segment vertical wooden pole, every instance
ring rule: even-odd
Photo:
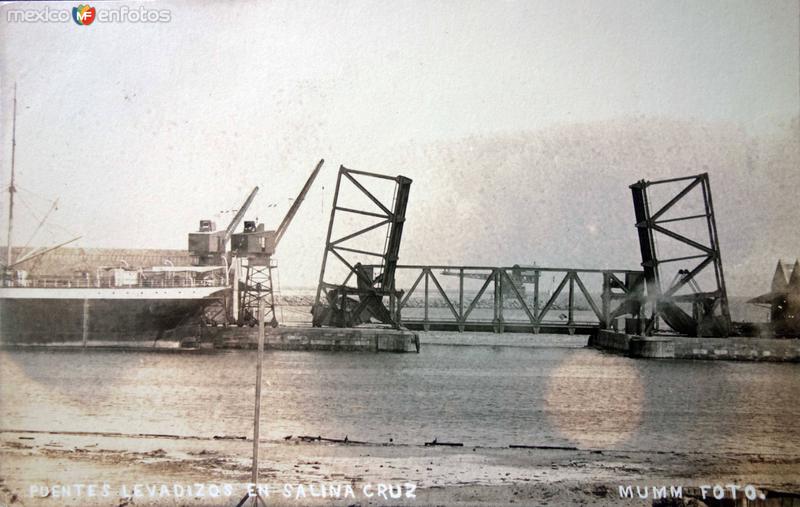
[[[86,348],[88,339],[89,323],[89,306],[90,304],[88,299],[83,299],[83,311],[82,334],[82,342],[83,348]]]
[[[239,282],[241,275],[241,259],[237,257],[232,260],[234,268],[233,269],[232,294],[232,319],[234,323],[240,323],[239,308]]]
[[[258,349],[255,400],[254,425],[253,448],[252,473],[251,481],[254,485],[258,485],[259,436],[262,372],[262,366],[265,335],[265,325],[264,321],[265,313],[265,303],[264,298],[260,298],[259,302]],[[258,502],[258,496],[253,496],[253,506],[256,506]]]
[[[502,304],[500,300],[500,283],[497,270],[493,268],[490,277],[493,282],[493,331],[497,333],[501,332],[500,327],[500,320],[499,313],[500,315],[499,304]]]
[[[459,271],[459,318],[458,316],[459,324],[459,331],[463,333],[465,325],[464,310],[464,270],[462,266]]]
[[[424,268],[425,279],[424,280],[424,320],[423,327],[425,331],[429,331],[429,272],[428,268]]]
[[[463,320],[464,311],[463,307],[464,299],[464,269],[460,267],[459,272],[459,318]]]
[[[273,276],[271,256],[267,258],[267,265],[269,281],[269,286],[270,308],[270,312],[272,315],[272,319],[270,325],[273,327],[277,327],[278,324],[276,316],[275,302],[274,291]],[[261,307],[260,305],[259,310],[261,316],[261,320],[264,320],[265,314],[261,311]]]
[[[601,322],[601,329],[611,329],[610,309],[611,289],[610,279],[611,274],[607,272],[603,272],[602,291],[602,308],[603,322]]]
[[[569,282],[568,305],[568,325],[573,325],[574,299],[574,278],[576,275],[574,271],[569,271],[567,276],[569,277]]]
[[[500,332],[503,332],[503,327],[504,317],[503,313],[504,303],[504,283],[502,275],[504,270],[498,269],[495,272],[495,282],[498,295],[496,300],[497,306],[497,318],[499,326]]]
[[[15,185],[15,150],[16,142],[15,138],[16,124],[16,111],[17,105],[16,92],[17,86],[15,81],[14,88],[13,117],[12,126],[12,137],[10,179],[10,183],[8,188],[9,196],[9,207],[8,222],[7,243],[6,266],[10,266],[13,262],[12,257],[12,243],[13,217]]]

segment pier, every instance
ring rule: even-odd
[[[608,352],[635,358],[658,359],[722,360],[737,361],[800,362],[800,340],[741,337],[718,338],[710,337],[691,337],[674,335],[638,336],[607,330],[601,330],[589,338],[589,346]]]
[[[266,349],[275,350],[336,351],[357,352],[419,352],[421,347],[418,333],[406,330],[399,330],[380,328],[323,328],[286,326],[268,329],[264,345]],[[230,326],[223,328],[208,328],[204,339],[218,349],[253,349],[257,344],[257,329],[253,327],[242,327]]]

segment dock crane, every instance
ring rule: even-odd
[[[272,279],[273,269],[277,268],[273,263],[272,258],[283,236],[291,223],[310,188],[324,164],[324,159],[320,159],[299,194],[276,230],[265,230],[264,224],[258,224],[254,221],[244,221],[244,232],[231,234],[231,249],[235,273],[234,293],[233,298],[235,307],[234,312],[238,325],[255,325],[258,321],[258,309],[260,300],[264,299],[266,311],[261,319],[277,327]]]
[[[200,220],[198,232],[189,233],[188,244],[188,249],[193,258],[195,266],[219,266],[223,264],[223,257],[227,263],[227,243],[238,226],[252,203],[260,187],[255,186],[225,230],[217,231],[215,223],[211,220]]]
[[[231,259],[227,250],[227,245],[234,230],[238,227],[260,188],[256,186],[252,190],[233,218],[224,230],[216,230],[216,224],[211,220],[205,219],[200,221],[198,231],[189,233],[188,238],[188,250],[192,258],[192,264],[199,270],[213,271],[222,270],[222,275],[225,280],[229,280],[229,267]],[[230,322],[228,308],[229,297],[224,295],[222,297],[210,299],[204,307],[203,316],[203,322],[215,325],[222,323],[226,324]]]

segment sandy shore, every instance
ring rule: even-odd
[[[763,490],[800,491],[800,458],[770,455],[655,453],[646,452],[415,446],[302,442],[295,437],[289,440],[261,444],[260,483],[269,486],[269,505],[532,505],[650,505],[652,500],[619,498],[619,485],[641,487],[680,485],[686,490],[706,484],[752,484]],[[252,442],[248,440],[95,434],[76,434],[0,431],[0,498],[3,505],[114,505],[236,505],[250,482]],[[393,485],[392,489],[380,495],[380,485]],[[70,497],[63,497],[63,486],[70,486]],[[89,496],[89,485],[94,485],[93,496]]]

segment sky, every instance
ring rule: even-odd
[[[82,247],[182,248],[200,219],[211,218],[224,225],[256,184],[261,190],[248,215],[275,228],[320,157],[326,164],[277,251],[282,285],[316,285],[338,166],[413,178],[400,262],[422,264],[513,265],[636,269],[640,262],[628,185],[638,180],[709,172],[729,292],[746,295],[767,291],[776,261],[800,257],[797,197],[800,180],[800,1],[649,2],[645,1],[408,1],[400,2],[112,2],[92,3],[97,10],[139,9],[168,11],[169,23],[13,22],[8,10],[70,10],[76,2],[3,2],[0,23],[1,179],[6,186],[10,172],[13,90],[17,87],[16,163],[17,193],[14,245],[25,244],[55,198],[60,205],[30,244],[50,244],[79,235]],[[5,244],[8,198],[3,194],[0,236]]]

